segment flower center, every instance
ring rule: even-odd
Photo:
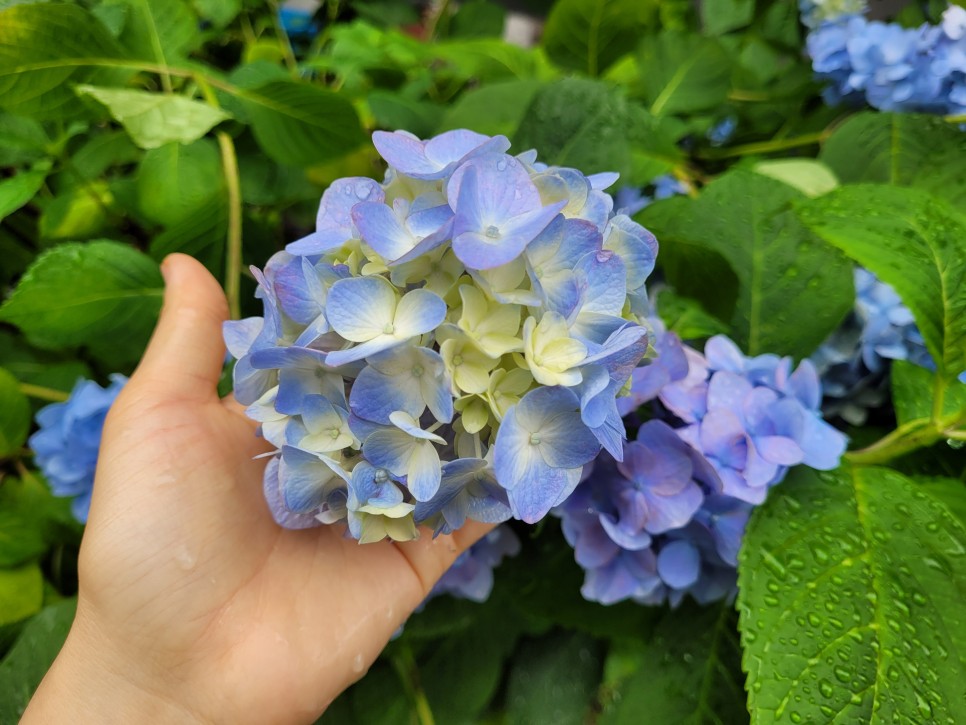
[[[381,484],[386,482],[389,480],[389,476],[388,472],[384,469],[380,468],[375,471],[374,478],[374,482]]]
[[[391,323],[387,323],[384,327],[384,331],[383,329],[384,334],[385,334],[389,335],[394,333],[394,325]]]
[[[330,434],[333,440],[338,439],[339,435],[340,437],[341,432],[340,428],[336,427],[332,427],[330,430]]]
[[[500,231],[498,227],[494,225],[489,225],[485,231],[485,236],[489,238],[494,239],[499,238],[500,234]]]
[[[462,365],[463,361],[463,359],[461,355],[458,354],[453,357],[452,362],[454,366],[458,366]]]
[[[424,371],[423,367],[417,364],[412,367],[411,373],[413,377],[417,378],[421,377]]]
[[[529,435],[529,441],[531,445],[538,445],[542,442],[539,434],[533,433]]]

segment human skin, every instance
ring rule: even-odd
[[[225,353],[220,328],[228,313],[222,289],[202,265],[186,255],[171,255],[162,265],[166,286],[162,315],[143,360],[111,409],[105,426],[90,515],[80,551],[78,611],[65,645],[29,705],[22,723],[97,723],[166,722],[283,723],[312,722],[339,693],[364,674],[390,638],[457,556],[491,527],[472,523],[450,536],[433,537],[424,529],[416,542],[361,545],[343,536],[341,526],[286,531],[275,524],[263,499],[261,478],[266,459],[253,458],[268,449],[235,401],[217,397],[216,387]]]

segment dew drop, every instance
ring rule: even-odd
[[[497,164],[497,170],[501,172],[505,171],[507,167],[507,162],[505,159],[501,159]]]

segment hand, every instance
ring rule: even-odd
[[[105,426],[90,517],[80,552],[78,611],[68,640],[30,705],[23,722],[114,722],[209,721],[231,723],[312,722],[340,692],[363,674],[387,642],[458,554],[490,528],[476,524],[434,540],[427,530],[415,542],[360,545],[342,536],[342,526],[290,532],[275,525],[263,500],[261,479],[266,460],[252,458],[268,449],[236,402],[217,398],[216,387],[225,353],[220,330],[228,308],[218,283],[195,259],[175,254],[162,265],[167,287],[160,321],[141,364],[113,406]]]

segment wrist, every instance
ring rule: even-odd
[[[104,640],[90,639],[75,622],[64,646],[31,700],[21,722],[22,724],[91,723],[103,724],[140,722],[163,723],[201,723],[205,721],[190,709],[175,693],[167,692],[161,683],[142,682],[137,665],[112,652]]]

